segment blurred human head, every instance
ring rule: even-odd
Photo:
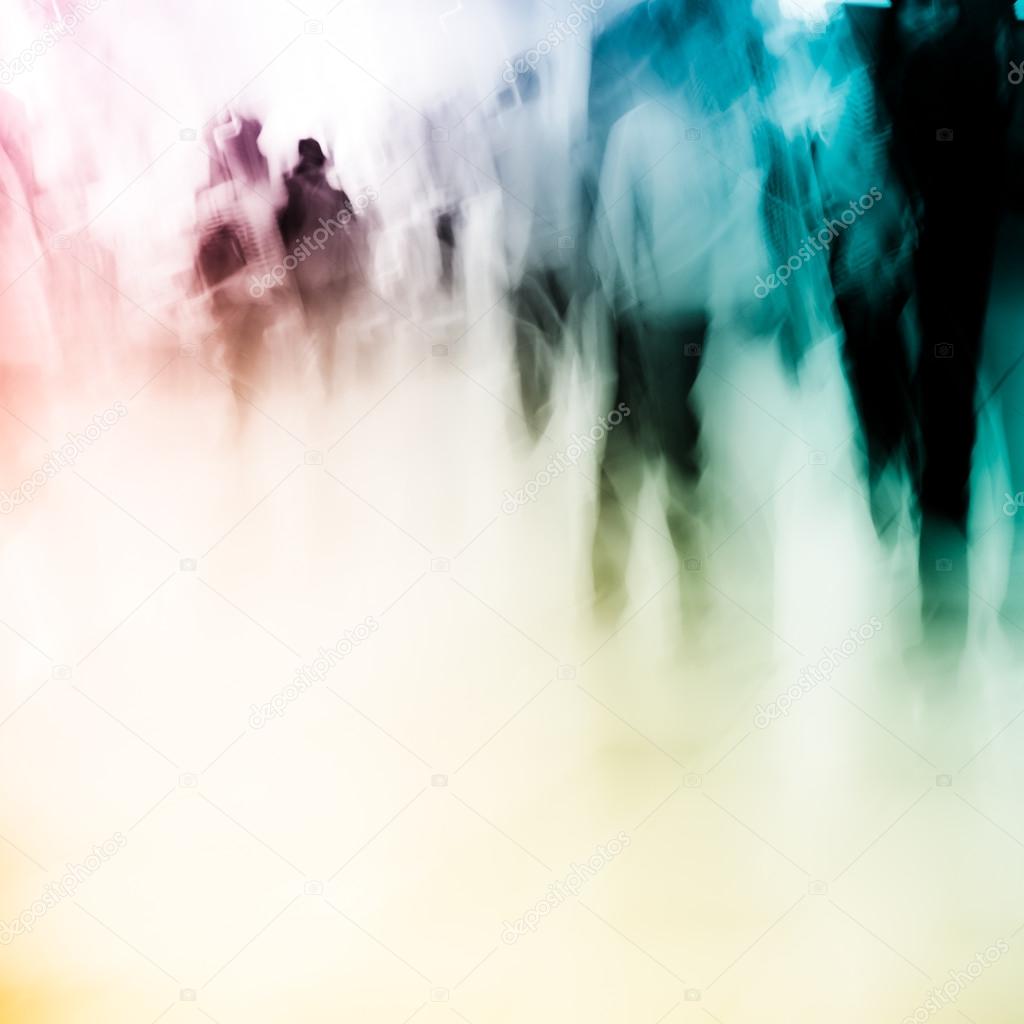
[[[300,158],[300,164],[304,166],[319,168],[325,165],[326,159],[321,146],[317,140],[313,138],[307,138],[300,140],[298,146],[298,151]]]
[[[921,44],[943,36],[955,26],[963,14],[963,6],[960,0],[891,0],[900,31],[911,43]]]
[[[651,55],[652,66],[666,84],[676,86],[688,82],[687,89],[697,89],[705,102],[724,109],[750,88],[764,72],[764,27],[754,15],[752,0],[648,0],[648,8],[658,31],[660,44]]]

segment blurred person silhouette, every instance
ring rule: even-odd
[[[280,233],[292,265],[290,269],[318,355],[325,390],[329,395],[334,389],[338,333],[345,305],[358,270],[355,236],[355,211],[347,194],[327,181],[327,159],[319,142],[311,137],[298,143],[299,161],[286,179],[287,202],[279,216]]]
[[[704,22],[717,24],[716,45],[725,47],[715,62],[698,53],[703,81],[689,83],[694,94],[733,92],[736,114],[746,120],[755,149],[752,163],[745,139],[738,153],[720,151],[721,171],[747,181],[749,194],[755,197],[757,224],[751,224],[749,210],[734,210],[739,233],[731,242],[733,259],[718,283],[729,291],[734,325],[742,334],[768,339],[776,343],[783,366],[794,377],[806,352],[821,331],[824,270],[815,263],[783,287],[754,302],[745,283],[792,257],[811,231],[819,227],[822,205],[814,175],[809,111],[815,109],[807,94],[814,94],[812,52],[802,32],[782,18],[777,0],[640,0],[612,22],[595,40],[588,98],[588,122],[582,167],[582,231],[589,234],[596,202],[598,174],[613,124],[636,104],[659,94],[663,88],[653,60],[662,42],[687,33],[687,27]],[[736,200],[746,208],[751,197],[740,191]],[[580,279],[586,280],[587,268],[584,262]]]
[[[615,617],[622,611],[635,505],[650,462],[663,464],[667,482],[666,519],[679,564],[680,592],[684,611],[695,609],[690,570],[701,566],[696,486],[701,475],[700,416],[691,394],[700,369],[713,312],[713,285],[721,267],[735,255],[730,239],[737,189],[747,188],[738,168],[751,168],[755,161],[752,127],[739,100],[753,85],[743,49],[732,46],[737,25],[718,2],[647,5],[619,26],[630,46],[630,63],[640,60],[644,67],[633,72],[638,95],[601,97],[603,111],[621,110],[606,135],[596,193],[591,251],[613,332],[613,405],[631,410],[623,424],[608,433],[602,459],[592,565],[597,608]]]
[[[775,293],[758,297],[763,309],[749,312],[742,327],[775,340],[782,366],[794,380],[810,347],[818,340],[827,317],[828,286],[824,260],[815,260],[807,242],[821,227],[825,207],[814,171],[814,125],[822,100],[810,39],[802,22],[783,17],[777,0],[758,0],[742,12],[742,46],[749,59],[754,87],[748,99],[761,191],[758,216],[769,268],[781,268],[794,259],[803,260],[798,272],[789,277]]]
[[[459,187],[459,177],[453,156],[454,151],[449,144],[449,129],[438,126],[447,120],[451,111],[443,106],[432,123],[426,124],[426,166],[432,182],[433,200],[433,227],[437,243],[440,269],[439,284],[444,293],[450,296],[454,293],[456,278],[456,262],[459,234],[462,218],[462,191]]]
[[[564,356],[568,312],[576,287],[579,190],[572,150],[576,135],[571,124],[573,101],[565,81],[574,72],[569,60],[559,84],[551,68],[556,59],[575,54],[550,54],[542,68],[532,67],[521,57],[508,66],[520,69],[502,91],[496,118],[495,166],[502,189],[502,227],[514,337],[514,352],[523,415],[532,438],[538,439],[547,427],[554,409],[553,389],[558,366]]]
[[[895,0],[880,41],[879,72],[893,127],[893,155],[918,221],[918,238],[913,267],[920,345],[916,368],[915,399],[920,445],[917,493],[921,522],[919,565],[926,648],[955,654],[965,642],[968,614],[968,527],[970,473],[977,430],[976,395],[982,337],[988,307],[997,229],[1003,202],[1008,123],[1007,43],[1013,7],[1009,0]]]
[[[425,127],[427,135],[422,147],[423,157],[421,171],[426,179],[423,184],[424,194],[418,197],[416,205],[429,210],[432,240],[437,259],[438,275],[434,288],[440,288],[444,296],[459,300],[449,311],[457,317],[468,311],[470,276],[475,269],[469,263],[474,257],[469,247],[479,224],[480,213],[477,202],[484,190],[490,190],[494,182],[493,169],[487,169],[491,155],[481,143],[481,134],[474,116],[481,102],[471,94],[458,91],[437,106]]]
[[[867,481],[870,513],[878,537],[894,544],[903,503],[903,485],[916,471],[909,337],[903,319],[913,288],[912,260],[916,230],[904,188],[894,172],[892,160],[892,129],[887,108],[877,93],[875,67],[871,64],[869,42],[843,7],[829,25],[829,48],[822,58],[822,71],[829,83],[829,98],[818,124],[814,147],[815,163],[824,202],[824,224],[830,235],[828,262],[836,314],[843,333],[842,357],[863,442],[863,473]]]
[[[435,227],[436,235],[439,245],[441,271],[440,282],[444,291],[450,295],[454,289],[455,275],[456,231],[460,215],[457,204],[440,210],[436,214]]]
[[[223,359],[231,381],[239,428],[246,422],[251,402],[247,394],[256,384],[263,368],[267,333],[278,311],[280,293],[273,288],[273,274],[284,258],[273,204],[256,189],[267,184],[266,165],[257,143],[261,128],[258,121],[239,118],[229,112],[220,117],[206,136],[210,151],[210,184],[196,195],[198,241],[195,273],[207,297],[223,347]],[[246,135],[247,144],[229,142]]]

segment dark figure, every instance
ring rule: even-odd
[[[1005,0],[945,0],[936,6],[917,0],[900,0],[895,5],[883,42],[880,71],[892,116],[895,160],[918,212],[919,237],[914,266],[920,337],[916,390],[921,456],[917,488],[921,519],[919,567],[923,596],[922,615],[930,639],[959,650],[965,638],[968,606],[967,533],[971,463],[976,434],[976,392],[982,334],[987,312],[997,228],[1002,202],[1008,119],[1005,42],[1012,5]]]
[[[426,124],[425,159],[430,189],[433,194],[431,205],[432,226],[437,243],[440,268],[438,283],[446,296],[454,296],[458,269],[457,254],[461,247],[460,231],[463,226],[463,202],[467,194],[467,184],[464,161],[458,157],[456,148],[448,143],[448,133],[458,128],[462,122],[447,103],[436,114],[436,122]],[[456,122],[453,130],[442,126]]]
[[[876,91],[876,69],[870,65],[867,26],[845,11],[830,26],[832,47],[827,68],[839,112],[833,123],[824,126],[814,148],[828,230],[833,232],[828,263],[838,321],[843,330],[842,357],[863,440],[864,472],[868,482],[870,512],[878,536],[889,543],[895,539],[903,489],[901,485],[916,464],[911,364],[903,316],[913,289],[912,256],[916,231],[903,187],[892,169],[892,134],[887,112]]]
[[[458,213],[457,207],[440,211],[437,215],[435,222],[435,230],[439,245],[441,268],[441,275],[440,282],[443,289],[447,294],[452,294],[455,278],[454,272],[456,245],[456,234],[455,230]]]
[[[529,432],[535,440],[545,432],[554,410],[553,392],[557,372],[565,352],[567,320],[574,288],[579,206],[578,172],[572,161],[572,139],[542,102],[556,83],[557,65],[546,64],[543,69],[526,68],[501,93],[500,129],[495,146],[495,169],[504,191],[503,236],[510,277],[510,304],[514,333],[514,350],[523,415]]]
[[[624,586],[637,503],[648,465],[664,458],[670,487],[666,505],[666,523],[683,572],[700,561],[696,543],[695,489],[701,475],[700,420],[691,395],[699,372],[709,321],[704,311],[694,311],[661,321],[630,315],[617,318],[615,344],[615,408],[629,410],[628,418],[608,433],[601,466],[593,557],[594,595],[612,617],[620,611],[626,596]],[[691,596],[683,592],[684,602]]]
[[[570,303],[568,274],[561,267],[537,266],[527,270],[513,294],[512,306],[515,328],[515,355],[519,376],[520,397],[527,426],[535,439],[544,432],[553,412],[552,392],[556,369],[564,349],[565,325]]]
[[[279,216],[279,224],[287,255],[294,260],[294,281],[319,355],[325,388],[329,394],[333,386],[337,336],[345,300],[356,273],[357,261],[351,234],[355,218],[353,207],[346,193],[331,186],[326,179],[326,158],[319,143],[311,138],[299,142],[300,161],[286,180],[287,204]]]
[[[902,287],[886,282],[874,293],[868,280],[837,289],[835,302],[838,319],[843,329],[843,360],[856,412],[864,437],[864,457],[872,521],[878,536],[887,542],[894,541],[900,506],[898,488],[885,476],[891,468],[898,479],[913,463],[911,372],[906,340],[901,321],[908,295]]]
[[[776,267],[785,263],[820,226],[819,210],[810,197],[814,195],[812,150],[809,141],[804,135],[790,140],[772,117],[772,97],[758,97],[765,111],[755,130],[755,142],[759,167],[763,170],[762,197],[759,213],[770,266]],[[778,339],[779,354],[784,368],[793,378],[797,377],[803,359],[812,342],[812,328],[806,287],[789,285],[784,291]]]

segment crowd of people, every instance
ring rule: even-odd
[[[593,41],[571,175],[581,184],[572,202],[531,217],[513,295],[524,411],[539,430],[551,405],[552,368],[563,347],[568,307],[609,338],[610,407],[625,402],[634,414],[606,440],[602,460],[593,566],[595,589],[613,600],[623,590],[633,509],[646,468],[660,462],[667,476],[666,519],[686,581],[685,565],[700,554],[694,540],[702,462],[700,411],[691,399],[709,340],[722,327],[773,340],[782,363],[796,376],[814,342],[837,337],[859,428],[863,474],[876,533],[890,543],[903,508],[917,525],[923,622],[928,643],[955,651],[965,643],[969,603],[968,520],[982,350],[1000,221],[1010,202],[1007,174],[1012,108],[1008,80],[1015,9],[1005,0],[895,0],[887,10],[844,5],[811,32],[786,22],[772,4],[722,0],[653,0],[635,5],[604,26]],[[561,130],[544,107],[544,87],[559,89],[554,66],[527,69],[511,86],[536,139]],[[550,199],[551,163],[536,161],[538,189]],[[551,242],[554,238],[574,238],[571,260]],[[1020,575],[1011,571],[1009,601],[1019,601]]]
[[[522,415],[534,440],[542,436],[558,403],[561,369],[579,359],[603,367],[604,408],[630,410],[601,449],[592,570],[598,602],[613,615],[622,610],[634,506],[645,476],[665,473],[665,517],[681,568],[699,555],[702,415],[694,396],[708,347],[729,330],[773,344],[786,373],[796,381],[811,347],[837,338],[859,429],[863,476],[875,530],[888,543],[906,507],[918,517],[922,617],[930,635],[956,648],[964,642],[968,608],[968,520],[982,350],[1001,216],[1009,209],[1013,4],[1007,0],[893,0],[889,9],[841,5],[813,26],[784,16],[775,0],[646,0],[591,7],[574,35],[505,59],[492,92],[444,129],[432,122],[412,156],[421,168],[433,303],[464,302],[472,274],[492,278],[507,307]],[[268,335],[285,317],[302,324],[329,399],[338,380],[337,360],[366,296],[413,288],[423,261],[400,251],[397,286],[383,250],[403,244],[374,189],[350,195],[328,139],[296,139],[292,168],[282,176],[271,172],[257,117],[225,107],[200,134],[208,169],[196,193],[189,292],[202,303],[245,422],[248,389],[264,370]],[[21,245],[44,245],[34,214],[31,146],[16,104],[0,90],[0,233]],[[0,282],[3,359],[50,360],[54,336],[46,302]],[[1024,465],[1024,439],[1007,430],[1011,466]],[[1012,574],[1008,603],[1024,604],[1024,571]]]

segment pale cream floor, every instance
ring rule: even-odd
[[[0,920],[11,921],[93,847],[121,831],[126,845],[0,952],[2,1020],[35,1024],[262,1024],[267,1021],[728,1023],[899,1022],[984,949],[1004,939],[1008,950],[960,991],[941,1019],[993,1024],[1020,1020],[1024,902],[1022,671],[993,612],[980,599],[962,676],[946,682],[904,666],[916,604],[910,547],[886,555],[873,538],[854,467],[845,397],[827,344],[811,359],[802,393],[784,382],[767,350],[713,346],[700,390],[707,409],[709,527],[697,585],[711,600],[700,629],[680,629],[674,563],[653,487],[638,512],[629,609],[616,627],[590,615],[586,571],[596,473],[592,455],[510,516],[501,503],[596,420],[585,372],[566,375],[561,407],[536,450],[524,440],[501,308],[414,329],[395,319],[343,359],[341,391],[326,409],[314,374],[284,373],[259,392],[247,432],[236,440],[229,389],[190,355],[170,351],[62,382],[47,402],[26,392],[7,398],[3,489],[12,490],[59,440],[119,400],[130,412],[27,506],[1,517],[0,692]],[[249,726],[250,709],[286,687],[297,670],[370,615],[380,629],[260,730]],[[876,615],[883,627],[779,721],[757,729],[754,710],[794,684],[803,668]],[[619,832],[629,844],[512,944],[505,929]],[[1005,534],[995,485],[976,503],[989,531],[977,547],[979,595],[997,604]]]

